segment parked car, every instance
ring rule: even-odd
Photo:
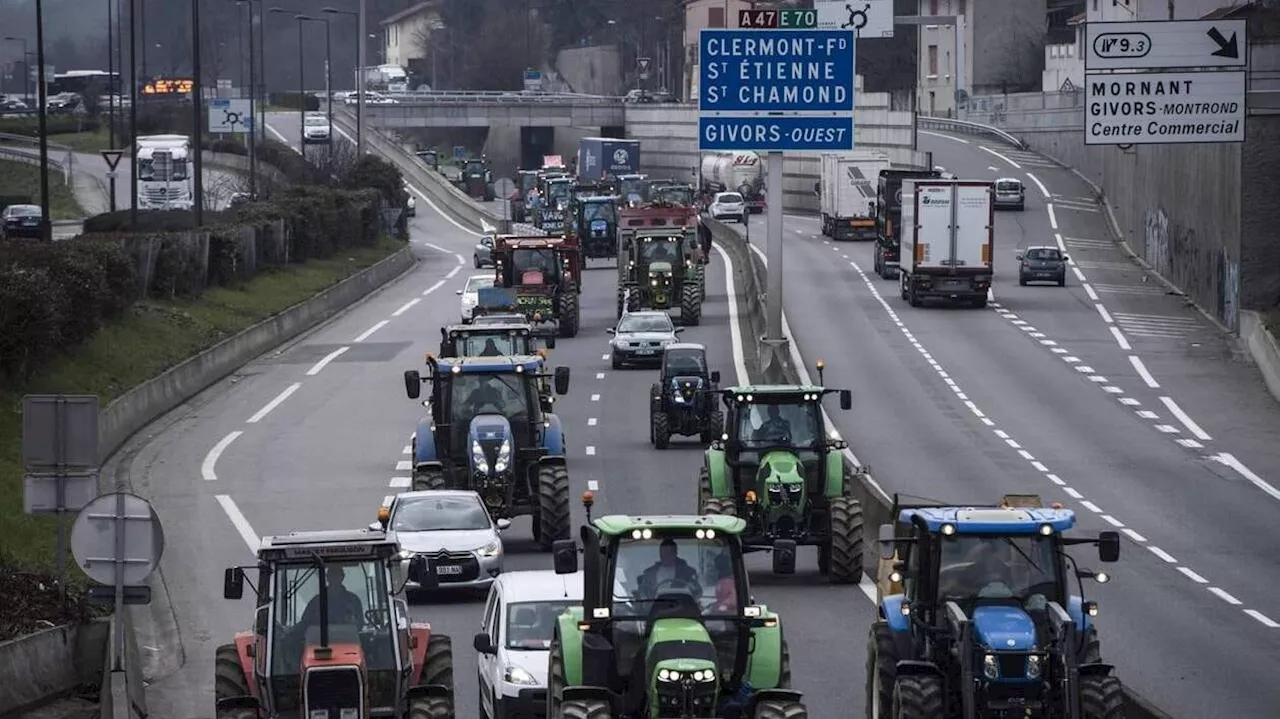
[[[1033,246],[1022,249],[1016,257],[1019,262],[1019,284],[1025,286],[1032,282],[1053,282],[1060,286],[1065,286],[1067,264],[1070,258],[1056,246]]]
[[[395,532],[404,552],[431,556],[430,564],[441,588],[488,588],[502,570],[504,554],[499,533],[510,526],[510,519],[493,520],[478,493],[467,490],[427,490],[401,493],[393,497],[387,510],[388,518],[386,528]],[[406,589],[421,589],[422,578],[409,573]],[[375,531],[381,528],[380,520],[369,526]]]
[[[495,278],[491,273],[483,275],[474,275],[469,278],[463,289],[456,291],[461,297],[461,319],[463,323],[470,323],[473,318],[473,313],[478,301],[478,293],[481,288],[494,286]]]
[[[714,220],[734,220],[746,224],[746,206],[743,196],[736,192],[723,192],[715,194],[708,210]]]
[[[659,310],[645,310],[624,313],[614,328],[605,329],[607,333],[613,335],[611,342],[611,360],[613,369],[620,369],[629,364],[660,364],[665,346],[676,342],[683,329],[676,327],[667,312]]]
[[[3,235],[5,239],[14,238],[20,238],[42,239],[42,211],[40,206],[28,204],[8,205],[0,216],[3,220]]]
[[[493,254],[494,238],[491,236],[483,236],[476,245],[473,252],[473,260],[475,269],[494,265]]]

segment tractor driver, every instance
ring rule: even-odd
[[[365,612],[363,604],[357,595],[345,588],[343,582],[345,573],[343,567],[336,565],[329,565],[326,570],[328,593],[328,621],[330,625],[341,624],[350,624],[358,627],[362,625]],[[319,626],[321,594],[317,593],[306,606],[298,623],[299,627]]]
[[[464,405],[469,411],[471,417],[478,415],[484,408],[489,407],[501,412],[504,406],[504,394],[497,384],[498,380],[491,377],[480,378],[478,385],[467,396]]]
[[[686,588],[696,597],[701,597],[701,589],[698,584],[696,571],[679,556],[677,542],[673,539],[668,537],[661,542],[659,549],[659,559],[639,576],[637,582],[640,596],[652,598],[656,596],[656,590],[664,585]]]
[[[756,441],[769,440],[783,440],[791,435],[790,422],[781,416],[780,408],[776,405],[768,405],[766,409],[767,419],[760,427],[753,432],[752,439]]]
[[[659,240],[648,243],[649,249],[647,253],[649,263],[665,262],[670,263],[674,261],[674,255],[670,248],[670,242],[665,240]]]
[[[988,539],[978,541],[956,561],[946,562],[950,553],[944,545],[943,554],[944,564],[939,581],[939,597],[944,598],[969,599],[1005,599],[1014,597],[1012,587],[1013,581],[1009,565],[1002,556],[1000,540]]]
[[[478,356],[500,356],[503,354],[492,338],[485,339],[485,344]]]

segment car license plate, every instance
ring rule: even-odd
[[[944,281],[943,286],[947,288],[955,288],[965,286],[967,283],[962,280],[951,279]]]
[[[636,351],[636,354],[640,356],[651,356],[656,354],[656,349],[641,349]]]
[[[1037,272],[1036,275],[1037,277],[1050,278],[1055,276],[1055,273],[1049,272]]]
[[[462,574],[462,567],[459,565],[436,565],[435,570],[438,575],[458,575]]]

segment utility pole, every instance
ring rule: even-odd
[[[113,4],[116,0],[106,0],[107,10],[107,23],[108,45],[107,49],[108,61],[108,83],[109,117],[109,148],[116,148],[116,107],[117,91],[115,81],[115,67],[113,45],[116,40],[113,24]]]
[[[359,71],[357,81],[357,159],[362,159],[365,154],[364,118],[366,83],[366,73],[365,69],[367,45],[366,6],[367,0],[359,0],[357,23],[357,32],[359,39],[359,46],[357,62]]]
[[[254,23],[255,14],[252,2],[245,3],[239,3],[248,10],[248,22],[249,80],[249,93],[251,122],[248,135],[250,172],[249,185],[251,199],[257,202],[257,152],[256,143],[257,127],[261,121],[257,99],[255,77],[257,69],[256,62]]]
[[[138,99],[137,44],[137,3],[141,0],[129,0],[130,6],[130,31],[129,35],[130,57],[130,148],[128,155],[131,163],[130,172],[131,199],[130,208],[130,225],[136,228],[138,220],[138,202],[139,198],[138,171],[136,158],[137,144],[136,130],[138,122]]]
[[[197,229],[203,225],[203,202],[204,198],[202,144],[205,106],[202,77],[202,55],[200,25],[200,0],[191,0],[193,60],[193,85],[192,89],[194,114],[193,121],[193,147],[194,151],[193,162],[193,226]]]
[[[47,109],[46,108],[47,100],[46,74],[44,48],[43,0],[36,0],[36,34],[38,75],[37,84],[37,104],[39,139],[41,223],[41,237],[44,242],[51,242],[50,194],[48,168]]]

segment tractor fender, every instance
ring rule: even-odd
[[[562,423],[556,414],[543,414],[546,422],[543,433],[543,447],[547,450],[547,457],[565,457],[565,438]]]
[[[896,633],[909,631],[910,620],[908,616],[903,615],[901,609],[905,601],[905,595],[897,594],[882,597],[880,605],[880,614],[885,620],[892,632]]]
[[[422,464],[439,464],[439,458],[437,457],[433,425],[430,417],[424,417],[418,421],[414,443],[415,447],[414,462],[415,468]]]
[[[783,702],[789,702],[802,703],[803,699],[803,695],[800,691],[789,689],[779,689],[768,688],[755,690],[748,703],[745,716],[755,716],[755,709],[758,704],[763,701],[772,700]]]
[[[245,678],[246,684],[250,689],[251,695],[257,697],[258,683],[255,678],[254,673],[255,662],[253,652],[258,638],[253,632],[237,632],[234,639],[241,669]]]
[[[1104,663],[1088,663],[1079,665],[1078,669],[1080,677],[1089,676],[1107,676],[1111,674],[1115,666]]]
[[[452,688],[442,684],[424,685],[410,686],[406,691],[406,699],[410,702],[414,699],[420,697],[434,697],[449,698],[453,696],[453,692]]]
[[[609,689],[603,687],[591,686],[566,686],[562,693],[562,701],[577,700],[598,700],[612,703],[612,694]]]
[[[583,615],[583,610],[581,606],[573,606],[557,618],[557,633],[560,639],[560,643],[564,665],[565,687],[573,687],[581,684],[583,679],[583,633],[577,626]]]
[[[724,449],[708,449],[705,453],[705,462],[711,488],[712,497],[730,497],[736,495],[734,488],[730,486]]]
[[[1083,598],[1077,595],[1071,595],[1068,601],[1067,612],[1074,622],[1078,632],[1085,632],[1090,628],[1091,624],[1090,617],[1083,612]]]
[[[825,457],[825,485],[824,494],[829,499],[844,496],[846,492],[845,483],[845,471],[844,458],[841,452],[837,450],[828,450]]]
[[[781,679],[782,638],[782,629],[779,615],[762,606],[761,618],[774,620],[770,626],[752,627],[752,647],[747,674],[747,679],[753,687],[768,688],[778,687]]]
[[[933,675],[942,676],[942,671],[934,662],[921,660],[899,660],[896,664],[896,672],[898,676],[921,675]]]
[[[425,666],[426,655],[431,633],[431,626],[426,623],[410,623],[410,638],[412,666],[411,674],[409,678],[410,686],[416,685],[421,680],[421,676]]]

